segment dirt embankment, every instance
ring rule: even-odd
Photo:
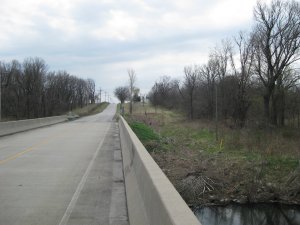
[[[171,152],[152,152],[152,156],[162,169],[182,196],[189,205],[194,206],[212,204],[227,204],[231,202],[240,203],[261,203],[278,202],[288,204],[300,204],[300,167],[296,170],[285,177],[279,177],[271,182],[263,178],[264,162],[257,163],[253,162],[246,162],[242,163],[227,159],[221,153],[218,157],[200,156],[193,155],[187,150],[180,156]]]
[[[129,118],[130,121],[137,121],[143,123],[151,128],[159,134],[160,140],[144,140],[142,141],[153,157],[188,204],[192,206],[197,206],[207,204],[227,204],[231,202],[242,203],[258,203],[278,202],[288,204],[300,204],[300,177],[299,140],[297,135],[293,138],[287,140],[274,135],[269,137],[263,134],[241,132],[236,136],[236,131],[225,130],[221,136],[221,141],[216,142],[215,137],[210,124],[206,124],[198,121],[194,122],[184,122],[184,120],[171,112],[167,112],[162,114],[137,114]],[[272,141],[276,138],[276,142]]]

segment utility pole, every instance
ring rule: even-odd
[[[10,73],[6,71],[4,73],[1,69],[0,74],[0,122],[2,119],[2,77],[3,73],[6,74]]]
[[[101,97],[102,89],[100,88],[99,92],[100,98],[100,102],[98,103],[101,103]]]
[[[0,122],[2,119],[2,106],[1,108],[2,104],[2,100],[1,102],[2,98],[2,72],[1,70],[0,77]]]
[[[215,111],[216,109],[215,113],[215,115],[216,129],[215,127],[216,131],[215,129],[216,135],[216,141],[218,141],[218,88],[216,83],[216,87],[215,96],[216,94],[215,99]]]

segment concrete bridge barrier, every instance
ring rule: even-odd
[[[14,121],[4,122],[0,122],[0,136],[2,136],[20,132],[32,129],[50,125],[66,121],[67,120],[67,116],[56,116],[52,117],[48,117],[33,119]]]
[[[200,223],[168,179],[133,132],[123,117],[120,116],[119,123],[121,144],[123,157],[123,163],[125,182],[128,211],[129,221],[130,225],[201,225]]]

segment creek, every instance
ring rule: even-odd
[[[208,206],[200,207],[194,210],[194,212],[197,217],[202,224],[203,225],[300,225],[300,206],[289,205],[271,204],[247,204],[243,205],[235,204],[224,206]]]

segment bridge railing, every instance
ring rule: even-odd
[[[12,121],[4,122],[0,122],[0,136],[2,136],[16,133],[28,130],[37,128],[54,124],[66,121],[67,120],[67,116],[56,116],[52,117],[48,117],[33,119],[24,120]]]
[[[125,182],[128,213],[130,225],[201,225],[193,213],[184,201],[171,183],[159,167],[155,162],[124,119],[124,118],[120,116],[119,123],[121,144],[122,150]]]

